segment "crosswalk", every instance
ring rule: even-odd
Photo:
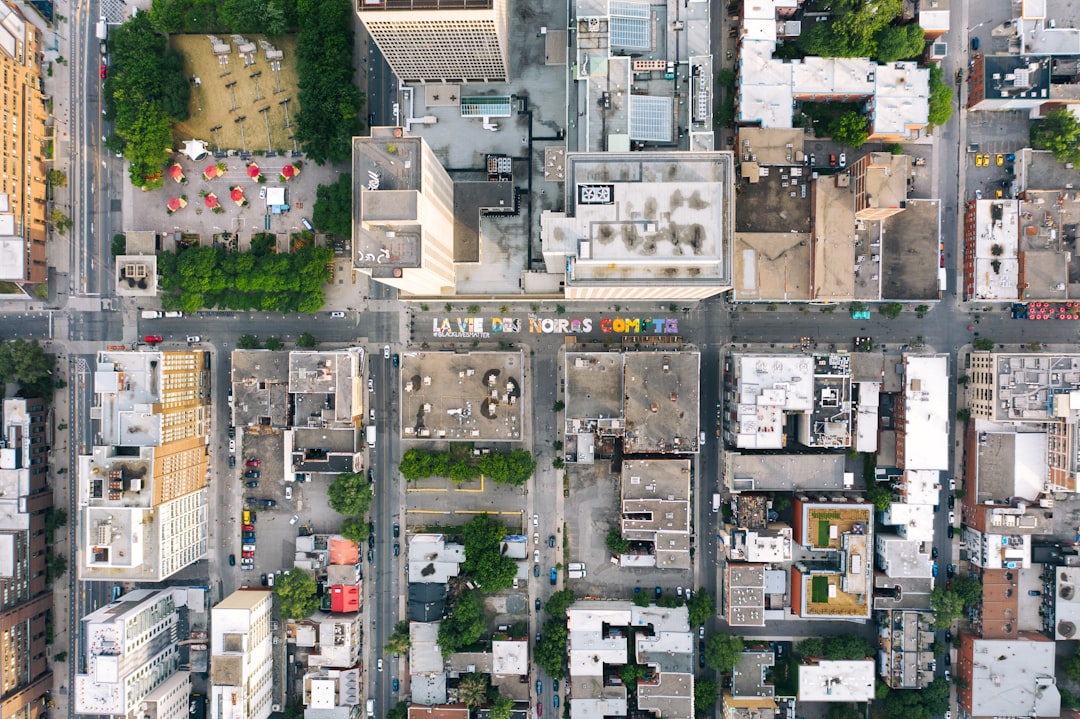
[[[101,11],[107,22],[111,24],[120,24],[127,18],[127,14],[126,0],[102,0],[101,5]]]

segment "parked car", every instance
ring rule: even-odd
[[[105,81],[107,74],[107,67],[105,64],[101,64],[99,69],[100,79]]]
[[[242,537],[245,541],[249,540],[254,541],[255,539],[255,532],[251,531],[246,532],[242,532]]]
[[[236,464],[236,460],[235,456],[230,455],[228,459],[228,466],[231,470],[231,468],[235,468]]]
[[[548,541],[548,545],[551,549],[555,546],[555,536],[553,535],[549,535]]]
[[[261,461],[256,458],[249,458],[245,464],[248,467],[258,467],[261,465]]]
[[[949,667],[951,666],[951,656],[948,652],[943,656],[944,666]]]
[[[229,557],[229,565],[231,566],[235,566],[236,564],[236,559],[235,554],[230,554]]]
[[[144,337],[144,342],[150,344],[155,344],[160,343],[164,340],[161,335],[148,335]]]
[[[950,524],[947,528],[947,537],[951,540],[954,536],[954,527]]]
[[[550,569],[550,584],[554,586],[557,584],[557,571],[554,567]]]
[[[389,345],[384,345],[383,352],[383,358],[386,359],[390,359],[390,350]]]
[[[949,509],[954,509],[955,507],[955,496],[953,495],[949,495],[948,500],[948,505]]]
[[[384,668],[384,663],[382,658],[379,658],[377,662],[377,668],[379,672],[382,672]]]
[[[955,512],[953,511],[949,511],[948,516],[948,521],[950,526],[954,525],[956,520]]]
[[[938,548],[937,547],[933,547],[931,553],[932,560],[933,559],[937,559],[939,552]]]
[[[553,696],[553,705],[556,710],[559,706],[559,697],[557,694]]]
[[[829,155],[829,166],[832,167],[836,167],[837,165],[837,157],[835,153]]]
[[[400,544],[395,542],[394,545],[393,549],[394,555],[395,557],[400,556]]]
[[[700,626],[699,625],[698,635],[699,639],[704,639],[705,633],[705,629],[704,625]]]
[[[844,153],[840,153],[839,158],[839,167],[842,168],[846,167],[846,154]]]
[[[235,426],[229,426],[228,431],[228,437],[230,438],[234,438],[235,436]]]
[[[251,478],[261,478],[261,472],[254,470],[249,470],[244,473],[244,477]]]
[[[260,578],[261,584],[263,587],[268,586],[268,578],[267,574],[263,573]]]
[[[534,600],[534,606],[536,611],[539,611],[541,607],[541,602],[539,598],[538,598]]]
[[[539,577],[540,575],[540,569],[538,564],[534,564],[534,577]]]
[[[290,520],[290,525],[296,525],[299,520],[299,516],[297,515],[293,515]]]
[[[243,524],[242,527],[242,531],[246,531],[251,532],[255,531],[254,525],[250,524]]]
[[[533,517],[533,525],[534,527],[538,527],[538,514],[534,514]]]
[[[187,342],[190,343],[196,343],[201,342],[201,336],[197,335],[192,335],[194,336],[187,336]]]
[[[658,598],[662,596],[662,589],[660,586],[656,586],[655,589],[655,596]]]
[[[540,559],[540,554],[539,550],[534,550],[533,556],[534,562],[535,563],[539,563]]]
[[[947,645],[951,644],[952,639],[952,635],[951,630],[945,630],[944,635],[945,642]]]
[[[234,454],[236,450],[236,446],[235,439],[230,438],[229,441],[229,452]]]
[[[553,683],[553,691],[558,693],[559,689],[559,680],[554,678]]]
[[[399,690],[399,680],[395,677],[392,682],[392,688],[394,692],[398,692]]]
[[[932,563],[932,576],[936,578],[938,575],[939,571],[939,567],[937,562]]]
[[[538,679],[536,682],[536,692],[538,696],[542,694],[543,689],[543,685],[541,680]]]
[[[286,485],[284,495],[286,500],[291,500],[293,497],[293,489],[291,485]]]
[[[1033,597],[1042,595],[1042,592],[1038,590],[1028,590],[1028,595]]]
[[[248,488],[258,488],[259,486],[259,482],[257,481],[249,481],[244,484]]]
[[[974,36],[971,40],[971,45],[972,49],[977,51],[979,48],[979,38]]]
[[[370,563],[374,561],[374,554],[373,549],[368,548],[367,557],[369,563]]]
[[[397,368],[400,366],[400,356],[396,353],[392,355],[392,367]]]
[[[395,523],[394,525],[393,523],[393,536],[397,539],[400,535],[400,528],[399,524]]]
[[[369,378],[368,381],[368,391],[372,393],[374,392],[374,389],[373,378]]]
[[[331,318],[343,318],[346,316],[345,312],[339,311],[334,311],[330,313]]]

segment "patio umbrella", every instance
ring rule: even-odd
[[[182,208],[181,199],[176,197],[168,199],[167,206],[169,210],[175,212]]]
[[[261,173],[257,164],[253,163],[247,166],[247,173],[250,178],[255,179],[259,177]]]
[[[218,200],[215,194],[211,193],[205,197],[205,203],[208,208],[214,208],[219,205]]]

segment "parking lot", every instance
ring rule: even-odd
[[[406,493],[406,510],[409,516],[408,522],[410,526],[463,525],[476,514],[486,512],[498,515],[500,520],[513,531],[526,525],[523,508],[525,503],[524,488],[498,484],[484,479],[463,482],[460,486],[445,478],[433,477],[409,483]]]

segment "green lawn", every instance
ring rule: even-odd
[[[824,547],[828,545],[830,540],[830,522],[827,520],[819,520],[817,525],[818,535],[817,543],[819,547]]]
[[[820,576],[812,577],[811,590],[811,599],[813,603],[827,603],[829,598],[829,582],[828,577]]]

